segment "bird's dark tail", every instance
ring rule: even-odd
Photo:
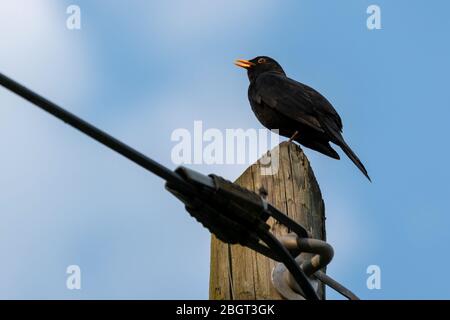
[[[345,153],[360,170],[367,178],[371,183],[371,180],[366,169],[360,160],[347,144],[344,139],[340,132],[342,128],[337,127],[335,123],[329,119],[325,119],[324,123],[324,127],[326,131],[330,134],[332,138],[331,141],[336,144],[340,146]]]
[[[352,150],[346,143],[343,139],[340,139],[340,141],[339,145],[344,152],[360,170],[367,178],[370,182],[371,180],[371,178],[370,178],[366,169],[360,160],[357,156]]]

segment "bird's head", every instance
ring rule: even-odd
[[[266,56],[259,56],[249,60],[239,59],[235,61],[235,65],[247,69],[247,73],[250,81],[254,81],[259,75],[265,72],[274,72],[279,73],[285,75],[284,71],[278,62],[271,58]]]

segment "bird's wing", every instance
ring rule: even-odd
[[[254,90],[251,98],[258,103],[264,102],[268,106],[275,109],[279,112],[286,116],[312,128],[319,132],[324,132],[331,129],[339,133],[342,131],[342,122],[336,111],[324,96],[312,88],[282,75],[271,73],[267,73],[259,76],[254,85]]]
[[[328,129],[332,129],[339,133],[342,132],[343,126],[342,121],[338,113],[327,99],[322,95],[314,89],[306,85],[297,82],[298,85],[300,85],[309,97],[312,102],[313,108],[315,114],[322,126],[326,125],[331,127]]]
[[[368,173],[361,161],[346,143],[341,133],[343,128],[341,119],[329,101],[318,92],[310,87],[281,75],[267,73],[259,76],[256,80],[251,99],[256,99],[255,102],[264,104],[276,110],[284,115],[301,123],[305,124],[319,132],[325,134],[329,140],[340,146],[347,155],[364,174],[370,180]],[[317,141],[312,141],[310,147],[317,149],[318,144],[321,149],[324,145]],[[327,155],[338,157],[337,154],[331,153]]]

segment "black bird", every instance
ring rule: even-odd
[[[278,62],[268,56],[259,56],[251,60],[236,60],[235,65],[246,69],[250,83],[248,95],[252,109],[259,121],[268,129],[278,129],[280,135],[288,137],[306,147],[310,148],[335,159],[340,159],[339,155],[328,142],[338,145],[370,181],[370,178],[364,166],[357,156],[346,143],[342,135],[343,126],[341,118],[328,100],[313,88],[289,78]]]

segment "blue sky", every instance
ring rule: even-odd
[[[327,272],[365,299],[450,298],[449,277],[444,271],[437,277],[430,267],[446,270],[450,265],[447,246],[450,241],[448,206],[450,153],[447,149],[448,121],[450,110],[447,85],[450,72],[448,33],[450,4],[446,1],[333,1],[159,1],[20,1],[0,4],[0,29],[9,31],[0,35],[0,70],[142,151],[171,168],[172,131],[178,128],[192,129],[194,120],[202,120],[205,128],[261,128],[247,103],[247,75],[232,64],[234,59],[266,55],[276,58],[291,77],[315,87],[333,103],[343,119],[345,138],[364,162],[373,180],[370,185],[345,155],[337,162],[305,148],[321,188],[326,206],[328,241],[335,247],[335,257]],[[164,190],[162,181],[0,88],[0,145],[3,151],[0,160],[0,298],[77,298],[206,299],[208,294],[209,258],[209,234],[186,213],[180,203]],[[196,165],[191,167],[204,173],[214,172],[232,180],[245,169],[245,165]],[[66,266],[77,263],[82,269],[82,290],[66,290]],[[82,15],[82,30],[66,30],[66,6],[79,4]],[[382,30],[368,31],[366,8],[372,4],[380,5],[382,14]],[[366,268],[373,263],[381,267],[381,290],[368,290]],[[330,290],[328,298],[340,298]]]

